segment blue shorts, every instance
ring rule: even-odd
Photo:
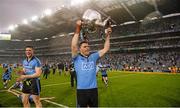
[[[107,73],[106,75],[102,75],[102,77],[107,77]]]

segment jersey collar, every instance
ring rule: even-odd
[[[32,58],[28,61],[28,59],[26,56],[27,63],[28,62],[29,62],[35,58],[33,55]]]

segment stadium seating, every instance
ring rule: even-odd
[[[113,69],[125,70],[140,71],[168,71],[170,67],[175,66],[180,67],[180,60],[178,56],[179,55],[180,39],[180,26],[179,15],[174,17],[164,18],[143,22],[137,22],[133,24],[121,25],[113,27],[113,31],[111,39],[111,49],[109,53],[100,61],[110,63]],[[72,36],[68,35],[66,36],[58,37],[59,34],[57,34],[57,38],[53,38],[36,41],[1,41],[0,52],[0,59],[1,63],[20,63],[24,57],[24,47],[27,45],[34,45],[35,49],[35,53],[43,62],[47,61],[51,63],[66,62],[70,62],[71,58],[71,51],[70,47]],[[103,47],[104,40],[103,36],[99,30],[96,34],[90,34],[89,38],[90,42],[91,50],[95,51]]]

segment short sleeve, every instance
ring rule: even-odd
[[[41,63],[39,59],[36,59],[36,63],[35,67],[41,67]]]
[[[94,52],[96,53],[92,53],[91,56],[92,56],[94,60],[98,60],[100,58],[99,53],[100,52]]]

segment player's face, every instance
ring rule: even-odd
[[[31,58],[33,56],[34,52],[32,48],[26,48],[25,53],[28,58]]]
[[[88,43],[83,43],[80,48],[81,55],[82,54],[86,56],[88,56],[90,53],[90,48]]]

